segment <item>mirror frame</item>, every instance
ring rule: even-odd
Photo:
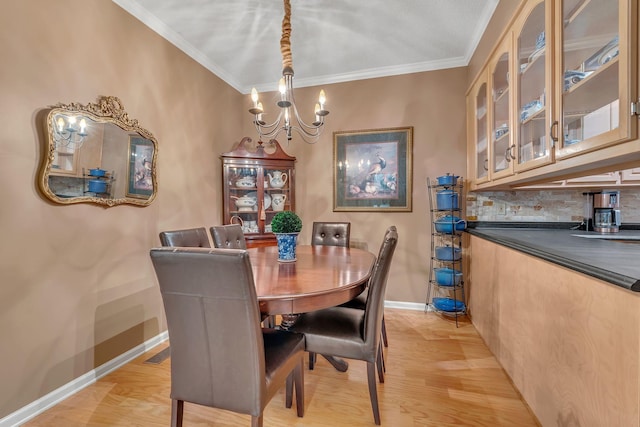
[[[46,127],[47,150],[42,163],[38,184],[43,194],[51,201],[61,204],[92,203],[108,207],[124,204],[128,204],[140,206],[149,206],[157,195],[157,161],[158,143],[154,136],[147,130],[138,124],[138,120],[129,118],[128,114],[125,110],[120,99],[114,96],[99,96],[97,103],[89,103],[85,105],[78,103],[65,104],[61,103],[48,107],[52,109],[46,114]],[[80,114],[99,123],[112,123],[126,132],[136,132],[142,137],[152,142],[153,146],[153,154],[151,172],[153,190],[148,198],[127,197],[112,199],[89,196],[82,196],[66,198],[60,197],[53,192],[49,185],[49,178],[54,160],[56,144],[54,140],[53,117],[58,114]]]

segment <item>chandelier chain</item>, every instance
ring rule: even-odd
[[[283,69],[289,68],[293,69],[291,48],[290,37],[292,29],[290,15],[291,17],[291,9],[290,0],[284,0],[284,4],[285,14],[283,18],[282,25],[282,34],[280,43],[281,47],[282,61]]]

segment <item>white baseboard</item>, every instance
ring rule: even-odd
[[[386,301],[385,299],[384,306],[386,308],[395,308],[409,310],[421,311],[425,311],[425,304],[423,303],[400,302],[396,301]]]
[[[168,339],[168,332],[165,331],[156,336],[100,366],[64,385],[33,402],[10,414],[0,420],[0,427],[17,427],[84,388],[94,383],[102,377],[115,370],[160,344]]]

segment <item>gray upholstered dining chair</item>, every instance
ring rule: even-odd
[[[312,228],[311,244],[314,245],[340,246],[345,247],[349,247],[350,241],[350,222],[314,222]]]
[[[384,382],[382,371],[382,365],[381,326],[382,322],[384,297],[386,291],[387,279],[398,238],[396,227],[391,225],[386,233],[373,269],[369,284],[369,293],[364,310],[339,306],[301,314],[290,330],[305,334],[305,347],[307,351],[316,353],[366,361],[369,392],[375,423],[379,426],[380,420],[376,382],[376,367],[380,382]]]
[[[241,226],[238,224],[229,224],[210,227],[210,232],[214,243],[214,247],[226,249],[247,249],[244,233]]]
[[[228,224],[226,225],[210,226],[210,232],[215,248],[226,249],[247,249],[245,236],[241,225],[237,224]],[[275,327],[276,321],[275,316],[264,316],[263,319],[265,321],[264,325],[268,327]]]
[[[199,228],[165,231],[159,233],[159,236],[162,246],[185,247],[199,247],[210,248],[210,243],[205,227],[199,227]]]
[[[341,305],[343,306],[360,309],[364,310],[366,306],[366,302],[368,297],[368,289],[367,289],[351,300]],[[388,340],[384,315],[383,314],[382,322],[381,331],[383,343],[385,347],[388,347]]]
[[[263,426],[263,410],[279,388],[286,384],[286,406],[291,408],[294,382],[298,417],[304,416],[304,371],[303,366],[304,338],[302,334],[276,329],[261,329],[260,314],[250,259],[247,250],[190,248],[165,248],[151,249],[150,255],[157,277],[163,301],[171,346],[171,426],[181,426],[185,402],[251,415],[251,427]]]

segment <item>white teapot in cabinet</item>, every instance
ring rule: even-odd
[[[284,187],[288,179],[288,175],[284,172],[278,171],[276,170],[271,173],[267,173],[267,175],[269,179],[269,183],[270,187],[275,188],[280,188]]]

